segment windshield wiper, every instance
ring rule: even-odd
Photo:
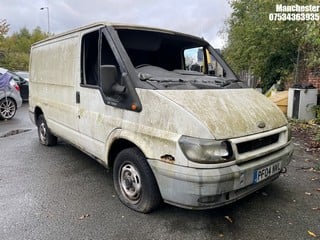
[[[164,77],[158,78],[160,77],[155,77],[147,73],[139,73],[138,76],[139,77],[141,81],[150,81],[162,83],[171,82],[178,82],[182,83],[183,82],[188,82],[180,78],[168,77]]]

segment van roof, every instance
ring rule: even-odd
[[[116,29],[122,29],[141,30],[159,32],[176,35],[184,35],[193,38],[200,39],[202,39],[196,36],[184,33],[166,29],[152,27],[140,25],[136,25],[121,23],[101,22],[97,22],[83,26],[64,32],[58,34],[38,42],[32,45],[35,45],[57,38],[74,33],[85,31],[85,30],[97,28],[105,26],[111,26],[115,28]]]

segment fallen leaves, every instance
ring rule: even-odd
[[[83,220],[91,216],[89,215],[91,214],[85,214],[81,216],[80,215],[79,220]]]
[[[309,230],[307,231],[309,235],[315,238],[317,237],[317,235],[311,231]]]
[[[319,167],[312,167],[308,170],[311,172],[318,173],[319,171]]]
[[[233,223],[234,222],[232,218],[229,216],[225,216],[223,217],[231,223]]]
[[[313,168],[308,166],[304,166],[302,167],[296,168],[296,171],[301,170],[305,171],[303,172],[309,172],[307,171],[312,172],[313,170]]]
[[[317,137],[318,132],[320,128],[319,127],[318,125],[314,124],[296,123],[292,123],[292,133],[293,137],[299,139],[299,142],[294,145],[299,145],[307,152],[316,153],[320,151],[320,142]]]

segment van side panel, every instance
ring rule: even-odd
[[[77,137],[77,120],[76,91],[75,87],[80,81],[80,46],[79,34],[75,34],[47,41],[32,47],[31,52],[30,71],[30,109],[34,109],[36,106],[41,108],[45,116],[48,126],[54,134],[63,137],[72,141],[76,141]]]

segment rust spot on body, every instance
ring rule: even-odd
[[[162,156],[161,155],[160,159],[165,162],[169,163],[173,163],[175,160],[175,159],[172,155],[166,154]]]

